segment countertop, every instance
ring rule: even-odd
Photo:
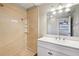
[[[52,43],[60,45],[66,46],[79,49],[79,41],[67,40],[69,39],[61,40],[57,40],[54,38],[47,37],[43,37],[38,39],[40,41],[42,41]]]

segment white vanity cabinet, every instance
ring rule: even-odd
[[[39,39],[38,44],[38,56],[79,56],[79,49],[69,47],[65,46],[52,43],[43,41],[40,41]]]
[[[39,46],[38,49],[38,55],[41,56],[65,56],[65,54],[57,51],[48,49],[44,47]]]

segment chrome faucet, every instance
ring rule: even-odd
[[[65,38],[61,37],[55,37],[56,40],[65,40]]]

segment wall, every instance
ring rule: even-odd
[[[46,23],[47,17],[46,15],[48,10],[48,5],[46,4],[39,6],[39,24],[38,28],[39,26],[38,35],[40,37],[47,33],[47,29],[46,31],[47,27],[47,23],[46,25],[47,21]]]
[[[39,38],[40,37],[47,34],[47,13],[50,7],[51,6],[52,6],[51,2],[50,4],[45,3],[47,4],[43,4],[39,6],[39,20],[38,24],[39,22],[38,29],[39,27],[38,33]],[[53,23],[53,29],[54,29],[53,33],[57,32],[55,27],[56,25],[55,26],[56,22],[57,21],[52,21]],[[54,5],[55,5],[55,4],[54,3]]]
[[[3,3],[4,7],[0,7],[0,55],[19,55],[19,53],[25,50],[26,46],[26,39],[24,39],[24,26],[21,20],[22,17],[26,22],[26,10],[20,7],[15,4],[4,4]]]
[[[37,51],[37,45],[38,33],[38,7],[34,6],[34,7],[28,9],[27,12],[27,22],[28,26],[27,39],[27,45],[28,49],[35,53],[36,55]]]
[[[73,22],[73,36],[79,37],[79,4],[75,6],[74,6],[72,14]]]

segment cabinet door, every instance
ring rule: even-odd
[[[38,47],[38,56],[53,56],[53,51],[50,50],[43,47]]]

